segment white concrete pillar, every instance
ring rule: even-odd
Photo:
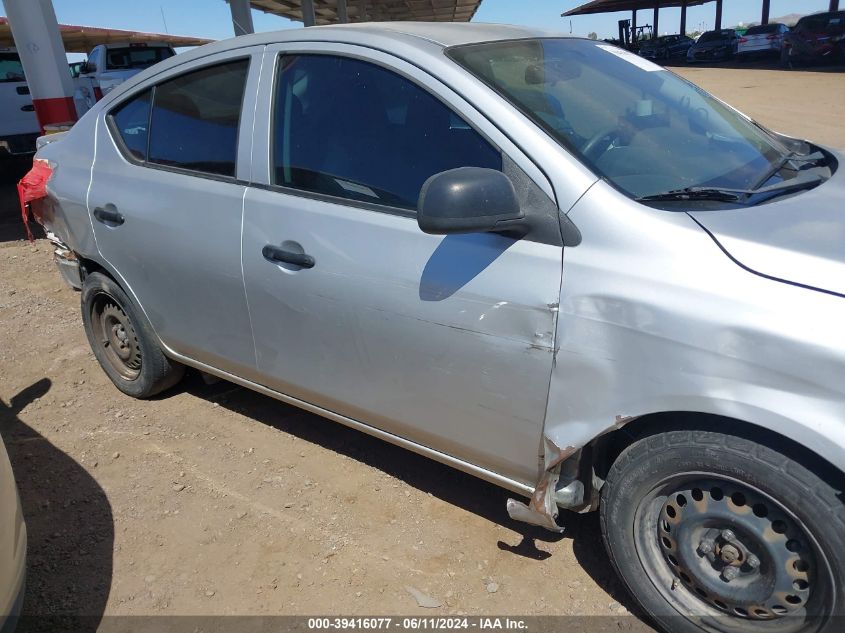
[[[39,123],[42,129],[49,124],[74,122],[78,119],[73,100],[74,86],[69,72],[67,59],[51,0],[3,0],[16,48],[22,64]]]
[[[345,24],[349,22],[347,4],[347,0],[337,0],[337,9],[338,23]]]
[[[228,0],[230,8],[235,36],[237,36],[254,33],[254,27],[251,13],[249,0]]]

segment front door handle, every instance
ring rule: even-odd
[[[93,216],[99,221],[105,224],[118,225],[118,226],[123,224],[125,220],[123,216],[115,209],[107,209],[100,207],[96,207],[93,212]]]
[[[287,263],[309,269],[314,267],[315,263],[315,259],[311,256],[303,253],[288,251],[276,246],[267,244],[262,248],[262,255],[268,260],[275,263]]]

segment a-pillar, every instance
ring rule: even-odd
[[[235,36],[239,36],[254,33],[254,26],[251,13],[249,0],[228,0],[230,8]]]
[[[55,13],[51,0],[3,0],[6,14],[23,68],[37,117],[42,130],[49,124],[68,123],[76,121],[77,115],[73,100],[74,87],[68,68],[68,64]]]

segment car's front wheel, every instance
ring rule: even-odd
[[[771,447],[731,434],[693,430],[683,430],[647,435],[625,449],[612,466],[602,492],[601,521],[605,543],[614,566],[638,602],[665,630],[674,632],[763,633],[833,632],[841,625],[845,611],[845,511],[841,489],[832,481]]]
[[[92,349],[103,370],[120,390],[128,395],[138,398],[150,397],[176,384],[184,374],[184,366],[166,357],[160,347],[150,325],[116,282],[102,273],[91,273],[84,279],[81,294],[82,317],[85,331]]]

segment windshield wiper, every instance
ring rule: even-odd
[[[787,180],[765,187],[753,189],[713,188],[705,187],[689,187],[640,197],[635,200],[642,202],[657,201],[692,201],[707,200],[737,202],[744,198],[762,194],[779,193],[810,188],[822,182],[824,178],[818,174],[806,173]]]
[[[647,195],[636,198],[637,202],[664,201],[721,201],[736,202],[740,200],[738,193],[731,190],[701,187],[688,187],[685,188]]]
[[[825,160],[825,156],[820,150],[812,153],[803,155],[795,152],[791,152],[785,155],[770,169],[766,173],[757,183],[754,188],[756,192],[761,186],[779,172],[789,163],[816,163]],[[803,168],[798,168],[798,172]]]

